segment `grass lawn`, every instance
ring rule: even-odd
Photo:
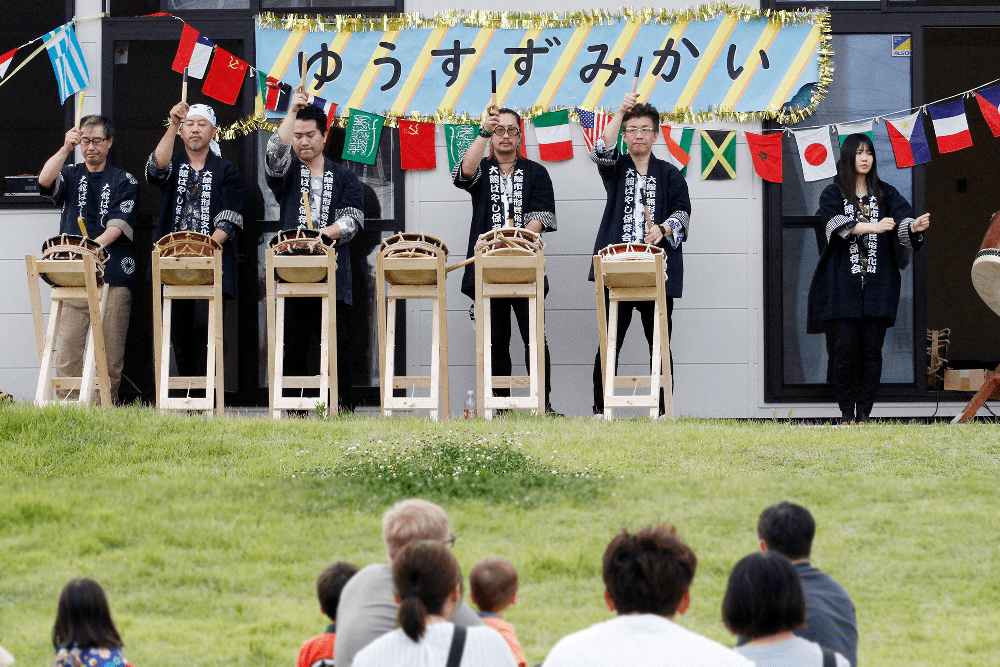
[[[810,506],[819,524],[813,562],[848,589],[858,609],[861,664],[867,665],[1000,665],[996,628],[1000,623],[1000,518],[996,483],[999,435],[995,426],[902,426],[831,429],[693,420],[602,423],[584,419],[513,418],[491,423],[350,419],[287,421],[161,417],[144,410],[84,410],[0,407],[0,642],[23,664],[45,665],[53,658],[50,636],[59,590],[71,577],[92,576],[105,586],[131,662],[138,666],[292,665],[300,642],[326,627],[315,600],[314,579],[333,559],[365,564],[385,561],[378,530],[385,504],[405,495],[426,495],[442,503],[451,519],[463,572],[487,554],[505,555],[520,570],[518,604],[509,613],[530,664],[541,662],[558,637],[609,617],[601,596],[600,555],[617,529],[671,521],[700,558],[690,611],[680,623],[732,646],[718,614],[726,579],[736,560],[757,548],[753,530],[759,510],[777,500],[790,499]],[[370,476],[379,470],[401,477],[380,481]],[[370,475],[363,479],[338,477],[352,470]],[[503,465],[521,476],[503,479]]]

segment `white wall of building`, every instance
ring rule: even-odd
[[[687,181],[692,201],[691,234],[685,245],[685,295],[675,303],[672,344],[675,367],[675,414],[711,417],[832,417],[840,413],[830,404],[768,404],[764,401],[763,312],[762,182],[754,172],[742,132],[737,143],[737,179],[730,181],[702,181],[699,176],[700,140],[696,137]],[[605,196],[595,166],[589,161],[579,126],[573,124],[574,159],[546,165],[554,183],[559,231],[546,235],[546,264],[551,290],[546,302],[546,329],[552,357],[552,401],[556,409],[569,415],[590,415],[592,402],[592,365],[598,342],[594,285],[586,279]],[[0,228],[17,229],[0,248],[0,322],[5,339],[0,356],[0,388],[23,400],[33,395],[38,371],[23,255],[38,252],[43,241],[57,232],[58,216],[55,211],[0,210]],[[451,248],[450,264],[465,257],[471,213],[470,197],[450,184],[442,129],[437,134],[437,170],[406,173],[406,229],[438,236]],[[475,330],[468,313],[472,301],[459,292],[461,270],[449,277],[447,298],[452,413],[459,414],[467,390],[475,388]],[[407,337],[409,374],[427,374],[430,360],[430,302],[409,301]],[[86,89],[85,113],[99,113],[101,32],[98,20],[79,23],[78,35],[91,68],[91,86]],[[636,320],[626,336],[621,372],[642,373],[648,357],[640,327]],[[586,8],[566,0],[516,1],[503,7],[511,11],[573,11]],[[933,414],[934,404],[876,404],[875,416],[916,416]],[[406,2],[405,11],[427,14],[459,6],[447,0],[415,0]],[[77,0],[78,17],[101,12],[101,0]],[[515,327],[511,349],[516,373],[523,373],[521,344]],[[759,124],[712,123],[709,127],[759,131]],[[538,160],[537,143],[531,128],[527,132],[529,158]],[[680,10],[692,3],[669,0],[662,5]],[[661,137],[653,152],[666,156]],[[953,415],[959,408],[954,404],[943,411]],[[614,106],[618,100],[604,100],[605,106]],[[48,153],[39,156],[39,169]]]

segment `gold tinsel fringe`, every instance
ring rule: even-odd
[[[512,29],[535,29],[603,25],[639,21],[649,24],[672,24],[678,20],[709,21],[723,15],[731,15],[742,21],[763,18],[783,26],[811,24],[820,27],[819,66],[820,77],[806,106],[787,109],[780,107],[751,112],[737,112],[713,108],[661,113],[661,121],[669,123],[701,124],[722,121],[744,123],[773,120],[783,124],[796,124],[811,115],[826,95],[834,72],[829,10],[824,9],[763,11],[746,5],[714,2],[691,9],[677,10],[626,7],[614,12],[607,10],[588,10],[565,13],[501,12],[473,10],[450,10],[436,12],[433,17],[424,17],[418,13],[366,16],[279,15],[264,13],[257,16],[257,27],[264,29],[346,32],[379,31],[458,26]],[[438,124],[480,124],[482,116],[439,108],[432,115],[414,111],[403,116],[384,110],[385,126],[397,127],[399,118]],[[274,132],[278,125],[261,116],[250,116],[218,131],[218,138],[227,140],[261,129]],[[517,110],[527,122],[541,114],[567,108],[559,105],[548,108],[537,106]],[[337,116],[333,122],[342,127],[347,125],[347,116]],[[597,107],[597,112],[614,114],[616,107]],[[575,108],[570,108],[570,120],[580,122]]]

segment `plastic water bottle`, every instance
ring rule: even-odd
[[[476,416],[476,402],[475,395],[473,390],[468,390],[466,399],[464,405],[464,418],[471,419]]]

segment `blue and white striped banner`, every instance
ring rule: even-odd
[[[63,102],[70,96],[89,85],[89,74],[79,41],[78,41],[71,21],[44,36],[44,43],[53,66],[58,84],[60,97]]]

